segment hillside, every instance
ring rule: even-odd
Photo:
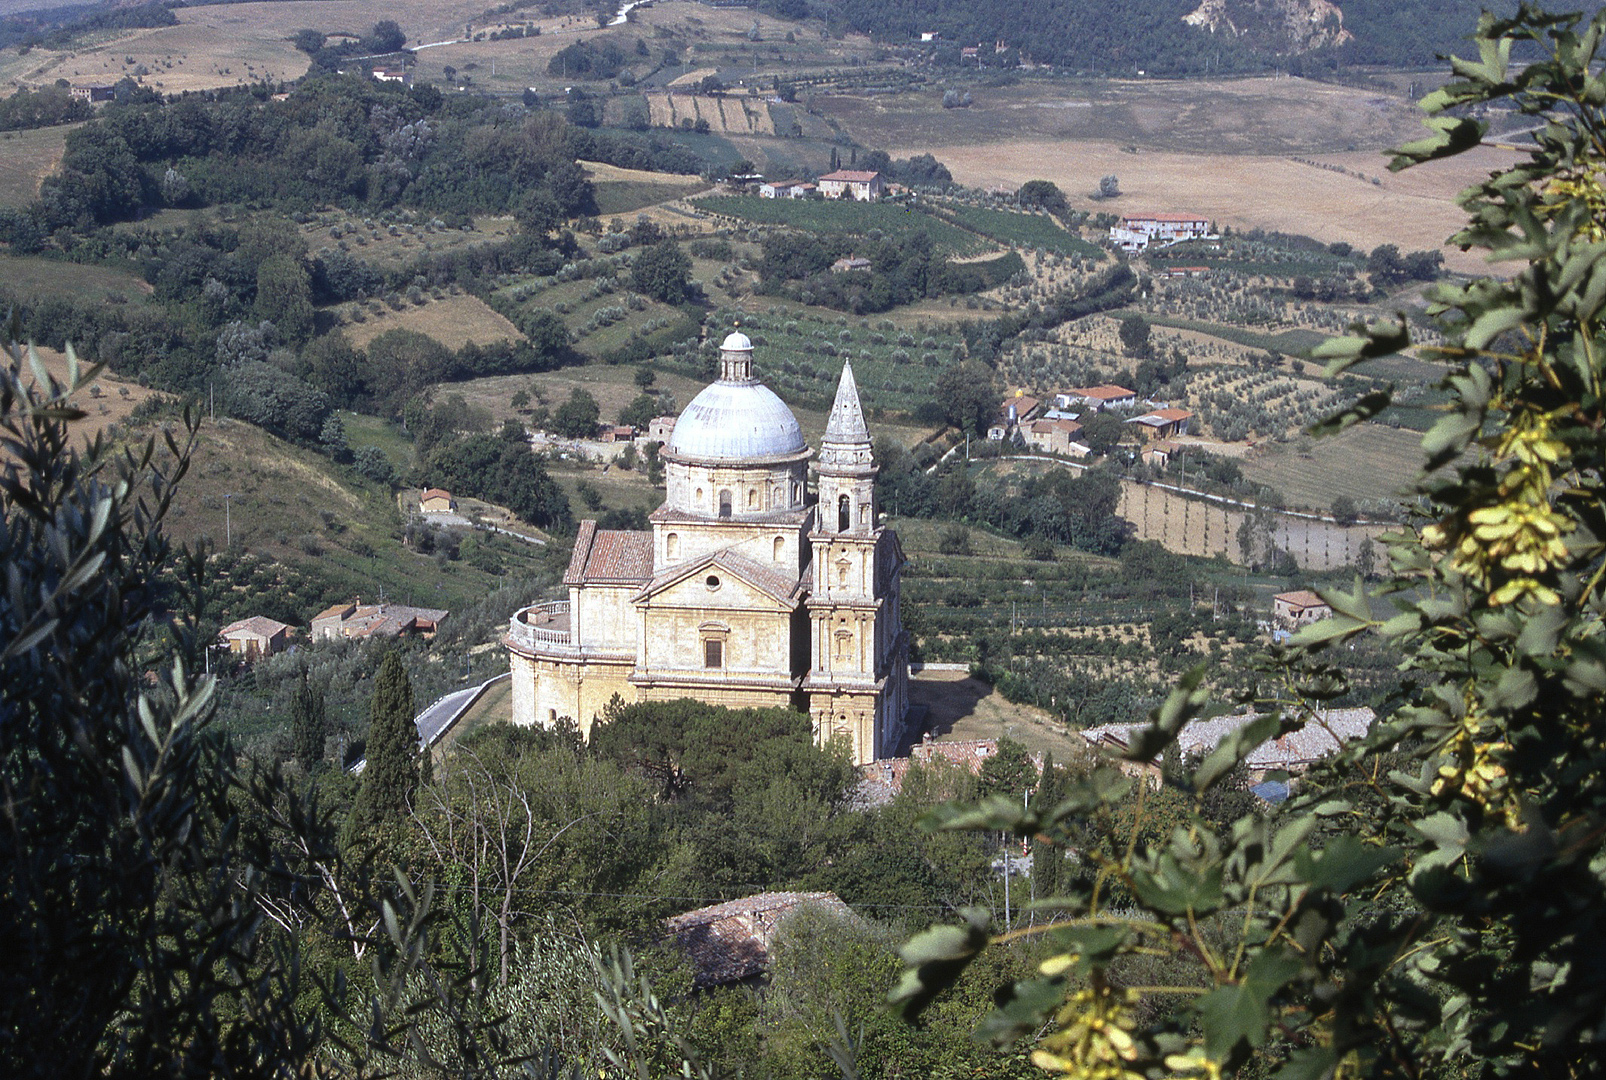
[[[887,40],[918,40],[933,32],[954,46],[1001,45],[1033,61],[1102,74],[1184,74],[1257,70],[1289,63],[1431,65],[1437,54],[1463,49],[1466,32],[1483,8],[1510,9],[1514,4],[1488,4],[1475,0],[1156,0],[1141,5],[1112,0],[839,0],[835,9],[846,27]],[[984,63],[995,50],[982,49]]]

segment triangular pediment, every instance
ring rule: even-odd
[[[645,585],[632,599],[638,604],[655,602],[722,609],[751,608],[790,611],[803,598],[804,580],[726,549],[711,553],[668,569]],[[711,575],[719,580],[718,588],[711,589],[706,582]]]

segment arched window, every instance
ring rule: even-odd
[[[674,533],[669,533],[666,537],[666,557],[670,560],[675,560],[679,558],[679,552],[680,548],[678,534]]]
[[[859,524],[864,525],[869,523],[868,515],[869,513],[869,504],[866,502],[859,505]]]
[[[727,489],[722,489],[719,493],[719,501],[718,516],[722,519],[729,519],[732,515],[732,493]]]
[[[748,490],[748,510],[756,510],[760,508],[759,495],[759,491],[755,488]]]
[[[846,630],[838,630],[834,636],[835,646],[834,658],[839,661],[846,661],[851,659],[852,653],[853,637],[852,633]]]
[[[694,505],[701,507],[703,501],[704,493],[702,488],[698,487],[696,490],[695,495]]]
[[[777,562],[783,561],[785,550],[785,546],[784,537],[778,536],[774,538],[773,547],[773,560]]]
[[[851,525],[851,501],[849,495],[843,494],[838,501],[838,532],[847,531]]]
[[[844,558],[838,561],[837,565],[838,575],[838,585],[845,588],[849,585],[850,565],[848,560]]]

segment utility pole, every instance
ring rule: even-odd
[[[226,513],[226,537],[225,548],[228,549],[232,546],[231,533],[231,514],[232,498],[237,496],[240,493],[231,493],[225,495]]]

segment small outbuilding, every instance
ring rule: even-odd
[[[457,503],[448,490],[437,488],[425,489],[421,494],[420,499],[421,511],[425,514],[454,512],[457,508]]]
[[[219,635],[227,644],[230,652],[249,661],[273,655],[284,650],[288,644],[291,626],[263,616],[253,616],[235,622],[223,628]]]

